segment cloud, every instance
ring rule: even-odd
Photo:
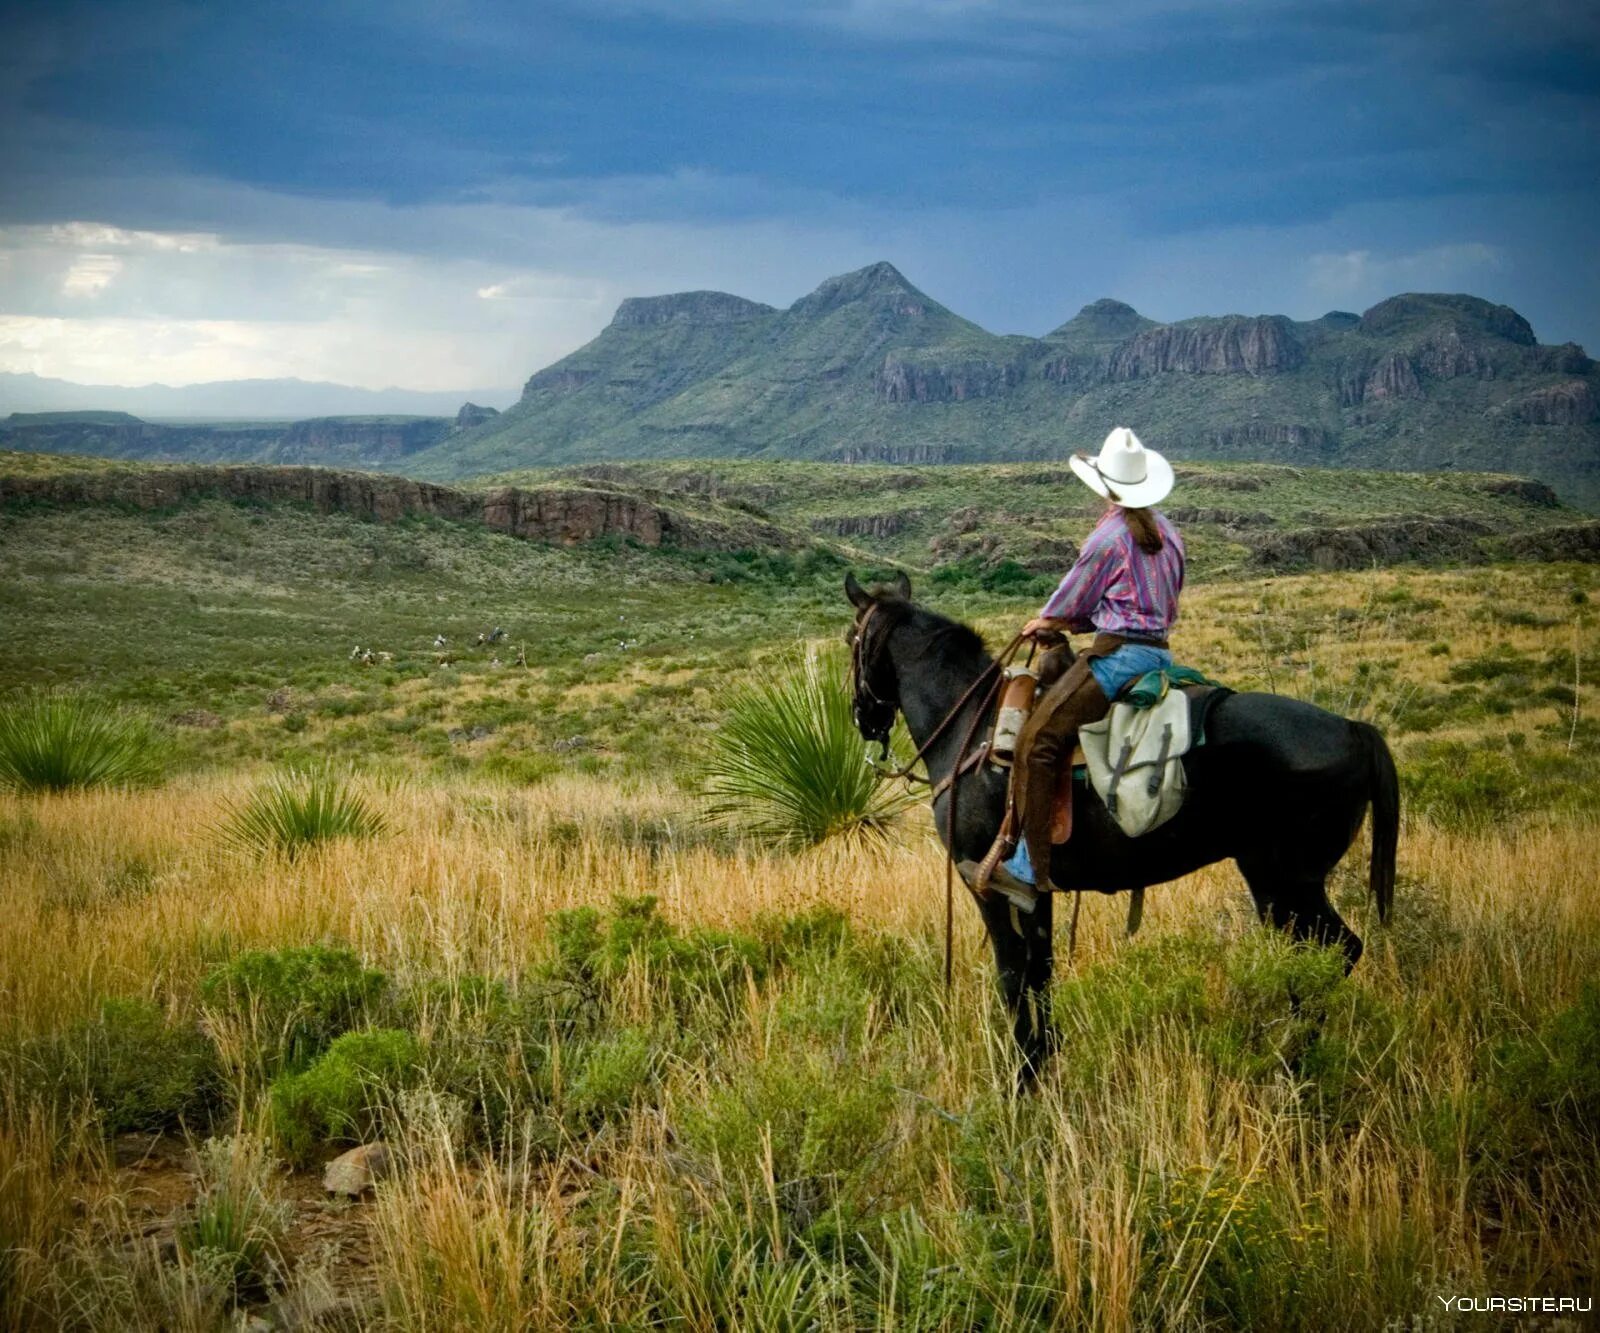
[[[93,253],[81,253],[74,260],[63,278],[60,289],[63,296],[70,298],[97,297],[111,283],[123,267],[122,260],[112,255]]]
[[[1401,291],[1471,289],[1485,274],[1501,266],[1502,256],[1497,247],[1478,241],[1439,245],[1413,253],[1381,256],[1365,249],[1311,255],[1309,262],[1309,287],[1336,302],[1361,305]]]

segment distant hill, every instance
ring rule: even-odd
[[[0,514],[47,509],[144,511],[159,515],[216,501],[305,509],[375,521],[436,520],[563,546],[601,542],[680,552],[816,555],[865,569],[888,566],[930,572],[938,585],[1036,597],[1048,590],[1076,556],[1076,543],[1092,524],[1097,505],[1060,464],[1030,464],[905,467],[798,463],[611,463],[518,473],[449,486],[397,476],[313,467],[159,465],[0,451]],[[1180,493],[1167,511],[1184,527],[1191,574],[1200,579],[1308,569],[1359,569],[1400,564],[1455,565],[1494,560],[1600,560],[1600,522],[1559,504],[1548,487],[1521,478],[1479,474],[1412,474],[1224,464],[1185,464],[1180,470]]]
[[[0,416],[13,413],[116,411],[149,418],[222,420],[287,419],[349,415],[453,415],[464,399],[504,407],[516,397],[513,389],[480,389],[434,392],[391,388],[376,390],[289,378],[218,381],[175,387],[157,383],[134,387],[82,384],[28,374],[0,373]]]
[[[784,311],[715,291],[629,299],[594,341],[530,378],[519,401],[499,417],[407,460],[407,471],[444,478],[539,465],[629,459],[756,457],[906,464],[1051,459],[1097,445],[1110,425],[1127,424],[1179,459],[1253,460],[1407,470],[1467,469],[1531,475],[1584,506],[1600,505],[1600,373],[1580,346],[1543,346],[1517,312],[1471,296],[1410,294],[1390,298],[1361,315],[1337,311],[1308,322],[1277,315],[1205,317],[1159,325],[1118,301],[1098,300],[1043,338],[993,335],[927,297],[886,262],[829,280]]]
[[[82,455],[132,461],[303,464],[350,466],[398,470],[410,456],[497,416],[494,409],[467,402],[453,417],[374,415],[324,417],[295,421],[224,421],[205,423],[149,422],[127,413],[106,411],[15,413],[0,421],[0,448],[21,452]]]

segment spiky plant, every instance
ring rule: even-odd
[[[70,694],[52,693],[27,696],[0,709],[0,788],[25,792],[58,792],[97,786],[131,784],[156,778],[163,765],[162,748],[150,726],[143,719],[102,702]]]
[[[230,805],[218,832],[226,843],[239,850],[257,855],[280,854],[291,860],[329,841],[340,838],[370,838],[387,831],[387,820],[343,779],[329,770],[289,770],[268,778],[244,802]]]
[[[813,845],[835,836],[859,837],[882,834],[910,801],[866,763],[863,742],[854,721],[850,699],[836,655],[810,653],[801,665],[776,674],[738,700],[713,740],[707,771],[707,812],[711,819],[789,848]]]

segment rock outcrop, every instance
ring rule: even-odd
[[[1341,394],[1341,403],[1351,405],[1355,403],[1394,400],[1421,399],[1424,394],[1414,366],[1408,358],[1398,353],[1390,353],[1357,380],[1358,389],[1352,387],[1348,380]]]
[[[1386,336],[1447,325],[1452,325],[1530,347],[1536,345],[1537,340],[1530,324],[1512,308],[1468,295],[1409,293],[1389,298],[1370,308],[1361,317],[1360,328],[1367,333]]]
[[[668,545],[697,550],[737,550],[752,546],[785,549],[799,544],[792,534],[774,524],[739,515],[720,518],[660,503],[634,493],[590,487],[499,488],[484,494],[397,477],[314,468],[174,467],[133,471],[111,469],[40,476],[0,476],[0,505],[35,504],[67,506],[109,505],[156,511],[211,499],[257,504],[299,504],[323,513],[343,513],[384,523],[417,516],[480,524],[520,538],[568,545],[612,537],[624,538],[649,547]]]
[[[1251,318],[1233,316],[1158,327],[1139,334],[1117,347],[1107,360],[1106,375],[1110,382],[1130,381],[1168,372],[1196,374],[1239,374],[1258,375],[1291,370],[1301,364],[1305,355],[1289,320],[1279,315]]]
[[[337,417],[304,420],[292,423],[283,430],[276,447],[276,459],[285,462],[309,462],[335,455],[365,462],[382,462],[398,460],[438,443],[450,433],[452,423],[446,418],[381,418]]]
[[[907,465],[939,464],[960,461],[960,453],[954,446],[934,443],[910,443],[904,444],[861,443],[842,446],[833,456],[836,462]]]
[[[459,431],[471,429],[499,416],[499,409],[483,406],[467,401],[459,410],[454,420],[454,430]]]
[[[627,298],[619,306],[610,325],[615,328],[649,328],[672,324],[721,325],[747,323],[775,313],[773,307],[723,292],[711,291],[693,291],[662,296]]]
[[[1532,391],[1511,404],[1511,411],[1519,420],[1536,425],[1580,425],[1600,420],[1600,400],[1586,381],[1575,380]]]
[[[1328,570],[1358,569],[1409,561],[1480,560],[1484,554],[1479,539],[1492,534],[1493,528],[1481,520],[1465,517],[1398,518],[1363,525],[1319,527],[1249,535],[1250,563],[1264,569],[1285,570],[1309,568]]]
[[[898,535],[923,516],[921,512],[913,510],[860,515],[813,518],[810,524],[811,529],[820,534],[844,538],[852,537],[889,538]]]
[[[1321,454],[1330,451],[1335,443],[1331,434],[1324,427],[1295,423],[1250,422],[1218,428],[1203,437],[1216,453],[1235,452],[1248,459],[1270,449],[1273,454]]]
[[[1022,364],[973,359],[946,362],[912,359],[897,353],[889,353],[874,379],[874,391],[887,402],[916,403],[960,401],[993,396],[1021,383],[1023,376]]]
[[[1498,544],[1505,554],[1516,559],[1544,561],[1563,561],[1600,562],[1600,522],[1590,522],[1562,525],[1505,537]]]

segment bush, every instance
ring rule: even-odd
[[[1469,749],[1459,745],[1447,745],[1427,759],[1407,765],[1400,774],[1407,804],[1448,828],[1460,828],[1504,818],[1525,809],[1530,802],[1530,792],[1517,765],[1503,754],[1489,749]]]
[[[1600,982],[1585,982],[1577,1002],[1545,1023],[1534,1038],[1507,1046],[1503,1060],[1502,1088],[1509,1102],[1532,1109],[1554,1126],[1566,1126],[1580,1133],[1590,1144],[1600,1139]]]
[[[145,1000],[114,999],[103,1002],[99,1019],[84,1030],[88,1084],[106,1132],[163,1131],[208,1116],[219,1090],[214,1049],[197,1028],[171,1025],[157,1006]]]
[[[567,1108],[580,1125],[591,1126],[620,1115],[653,1083],[655,1068],[654,1035],[649,1029],[627,1028],[593,1043],[578,1058],[576,1072],[567,1090]]]
[[[219,831],[226,844],[255,855],[280,854],[291,860],[335,838],[372,838],[387,830],[387,821],[340,778],[325,770],[289,771],[270,778],[243,804],[230,805]]]
[[[51,694],[25,699],[0,710],[0,788],[25,792],[56,792],[107,785],[125,785],[154,780],[164,765],[164,751],[145,721],[105,704],[75,696]]]
[[[811,654],[800,669],[777,675],[736,702],[722,728],[714,736],[707,771],[708,814],[717,821],[746,830],[785,847],[809,846],[836,836],[880,835],[911,801],[864,762],[863,747],[840,663]]]
[[[652,974],[680,1013],[702,1001],[725,1002],[747,975],[762,979],[769,968],[768,954],[757,939],[730,932],[699,928],[684,935],[658,914],[656,897],[648,895],[635,898],[615,898],[609,922],[596,908],[580,908],[553,913],[551,924],[555,955],[546,968],[546,975],[588,991],[614,986],[630,967],[643,966]]]
[[[202,981],[201,994],[205,1003],[225,1016],[250,1028],[266,1074],[301,1068],[339,1035],[362,1021],[388,985],[383,973],[364,967],[352,950],[315,944],[272,951],[249,951],[216,969]]]
[[[281,1261],[281,1244],[292,1219],[292,1211],[282,1199],[277,1178],[278,1166],[264,1141],[252,1135],[238,1135],[227,1139],[208,1139],[194,1154],[199,1191],[189,1215],[178,1225],[177,1241],[181,1254],[223,1278],[235,1300],[262,1296]]]
[[[280,1075],[270,1086],[274,1138],[287,1157],[298,1164],[309,1164],[320,1149],[329,1144],[362,1142],[373,1136],[380,1122],[383,1099],[414,1082],[420,1071],[420,1048],[413,1034],[396,1028],[344,1033],[303,1073]]]

